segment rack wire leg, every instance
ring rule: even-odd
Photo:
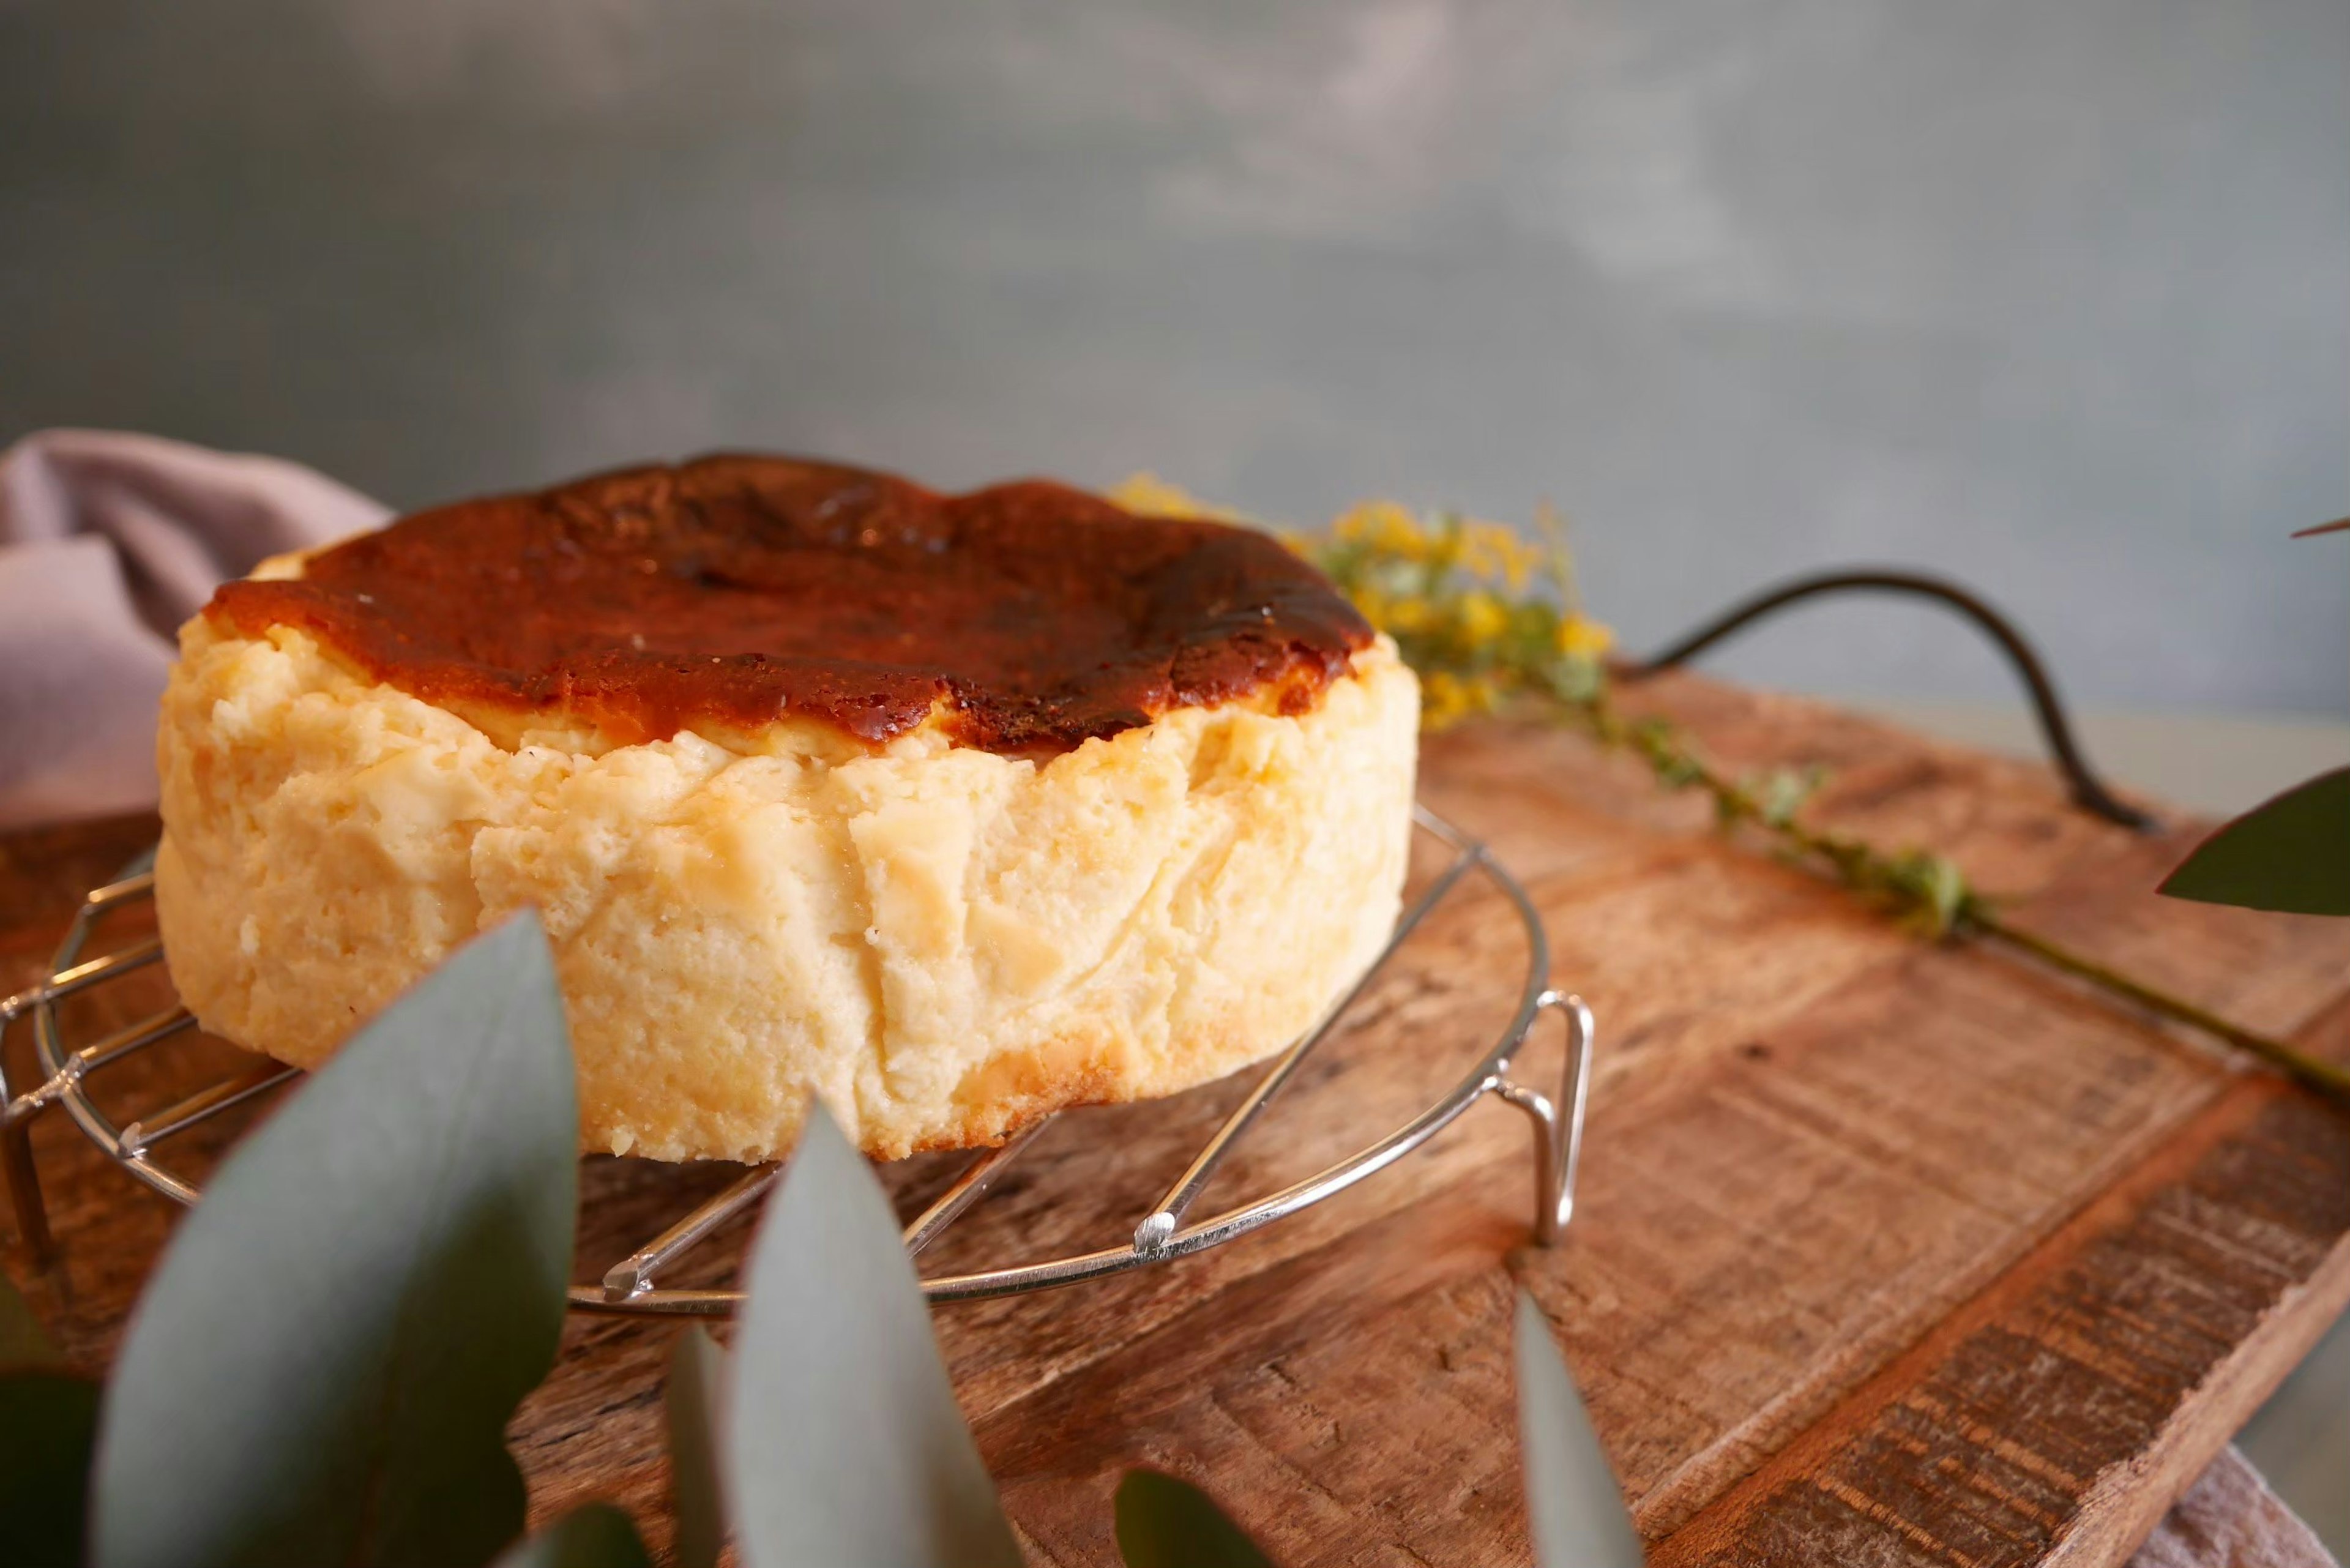
[[[1568,1051],[1558,1103],[1504,1076],[1495,1081],[1494,1092],[1530,1117],[1535,1143],[1536,1242],[1545,1247],[1557,1244],[1571,1220],[1596,1035],[1591,1012],[1579,997],[1552,991],[1538,1000],[1541,1011],[1559,1012],[1566,1025]]]

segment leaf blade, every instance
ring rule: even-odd
[[[401,1564],[484,1561],[521,1532],[521,1474],[503,1442],[506,1418],[551,1364],[562,1324],[576,1207],[577,1127],[573,1071],[551,954],[535,916],[526,914],[475,940],[366,1027],[222,1165],[202,1203],[184,1219],[138,1307],[105,1400],[95,1484],[93,1558],[103,1568],[272,1562]]]
[[[1544,1568],[1638,1568],[1644,1560],[1641,1543],[1617,1483],[1569,1373],[1552,1339],[1547,1320],[1530,1294],[1520,1289],[1516,1310],[1514,1345],[1524,1480],[1536,1561]]]
[[[931,1329],[929,1313],[886,1195],[819,1104],[812,1103],[795,1157],[764,1218],[746,1270],[749,1297],[734,1337],[723,1476],[742,1560],[759,1568],[1018,1568],[1024,1559],[962,1417]]]
[[[2159,892],[2173,898],[2276,911],[2324,915],[2350,915],[2350,767],[2316,776],[2232,820],[2206,838],[2159,886]]]
[[[1119,1484],[1114,1499],[1115,1531],[1120,1556],[1127,1568],[1275,1568],[1270,1557],[1201,1490],[1181,1479],[1148,1469],[1129,1469]]]

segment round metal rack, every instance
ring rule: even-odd
[[[931,1301],[969,1300],[1058,1287],[1202,1251],[1293,1214],[1358,1182],[1409,1154],[1490,1093],[1530,1117],[1534,1141],[1535,1239],[1545,1246],[1558,1240],[1570,1218],[1594,1046],[1593,1020],[1581,1000],[1549,987],[1550,951],[1529,897],[1484,846],[1423,807],[1415,807],[1416,826],[1451,852],[1449,862],[1404,911],[1388,942],[1363,976],[1308,1030],[1277,1055],[1135,1228],[1126,1246],[923,1279]],[[1471,876],[1501,892],[1523,925],[1526,964],[1509,1021],[1442,1095],[1403,1124],[1320,1171],[1253,1201],[1195,1220],[1191,1212],[1228,1155],[1315,1049],[1335,1030],[1430,913]],[[71,923],[45,982],[0,1002],[0,1028],[28,1019],[44,1081],[16,1094],[0,1074],[0,1147],[22,1236],[38,1252],[51,1242],[26,1132],[41,1111],[61,1106],[89,1140],[140,1182],[184,1205],[201,1198],[200,1185],[162,1162],[163,1145],[189,1128],[287,1085],[300,1071],[264,1060],[137,1120],[119,1124],[90,1095],[93,1074],[197,1029],[193,1015],[176,1004],[85,1044],[68,1038],[58,1004],[156,962],[162,950],[152,937],[88,957],[100,918],[151,898],[152,873],[141,870],[88,894]],[[752,1168],[611,1268],[599,1283],[572,1286],[574,1310],[620,1314],[726,1315],[742,1301],[740,1291],[662,1287],[658,1276],[691,1249],[764,1196],[783,1171],[776,1163]],[[1047,1116],[974,1158],[904,1231],[905,1246],[918,1255],[971,1208],[1059,1118]],[[1544,1013],[1563,1019],[1568,1048],[1557,1100],[1511,1078],[1511,1064]]]

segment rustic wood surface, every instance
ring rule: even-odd
[[[1603,1042],[1577,1216],[1564,1246],[1531,1247],[1528,1128],[1506,1106],[1480,1106],[1420,1153],[1306,1214],[1196,1258],[1044,1296],[941,1308],[935,1321],[982,1446],[1038,1562],[1114,1563],[1108,1497],[1126,1467],[1147,1462],[1196,1478],[1290,1564],[1502,1564],[1527,1559],[1507,1345],[1513,1289],[1530,1288],[1552,1320],[1659,1563],[2116,1563],[2350,1299],[2350,1116],[2002,951],[1919,943],[1841,892],[1712,831],[1701,801],[1659,795],[1638,766],[1546,728],[1488,723],[1429,747],[1425,797],[1494,846],[1544,911],[1558,981],[1590,999]],[[1637,704],[1673,714],[1732,769],[1816,762],[1830,771],[1815,820],[1885,845],[1944,850],[2028,926],[2311,1049],[2350,1054],[2350,925],[2176,904],[2148,892],[2194,826],[2142,838],[2071,812],[2043,769],[1933,744],[1837,711],[1679,675],[1638,690]],[[1217,1208],[1316,1167],[1407,1116],[1482,1049],[1523,961],[1508,910],[1491,896],[1449,907],[1252,1138],[1207,1200]],[[1238,1092],[1225,1084],[1162,1106],[1074,1113],[925,1262],[933,1272],[1115,1242]],[[514,1428],[540,1515],[596,1494],[620,1500],[667,1542],[658,1393],[672,1324],[575,1316],[558,1368]],[[38,1270],[13,1241],[6,1262],[77,1360],[100,1367],[174,1214],[50,1116],[36,1129],[62,1256]],[[0,839],[0,985],[38,974],[79,889],[108,877],[153,831],[136,819]],[[590,1162],[579,1269],[588,1279],[732,1172]],[[105,1095],[130,1115],[234,1054],[213,1042],[121,1069]],[[81,1029],[154,1006],[157,979],[90,999]],[[740,1225],[670,1282],[718,1283],[732,1274]],[[908,1205],[939,1187],[951,1166],[926,1159],[888,1172]],[[173,1148],[195,1170],[236,1128],[233,1116]],[[1544,1038],[1527,1070],[1555,1073],[1559,1045]]]

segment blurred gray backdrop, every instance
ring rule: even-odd
[[[403,505],[720,445],[821,452],[956,485],[1038,470],[1097,483],[1145,467],[1261,514],[1306,519],[1367,491],[1517,519],[1547,495],[1575,518],[1594,606],[1639,648],[1764,578],[1833,561],[1912,562],[1955,571],[2022,614],[2077,692],[2098,703],[2339,711],[2350,705],[2350,562],[2342,539],[2287,543],[2288,530],[2350,511],[2350,5],[2345,0],[1393,0],[1121,5],[994,0],[0,0],[0,441],[45,423],[117,425],[298,457]],[[1725,658],[1742,674],[1830,691],[1963,696],[2004,689],[1992,659],[1955,627],[1910,611],[1826,607]]]

